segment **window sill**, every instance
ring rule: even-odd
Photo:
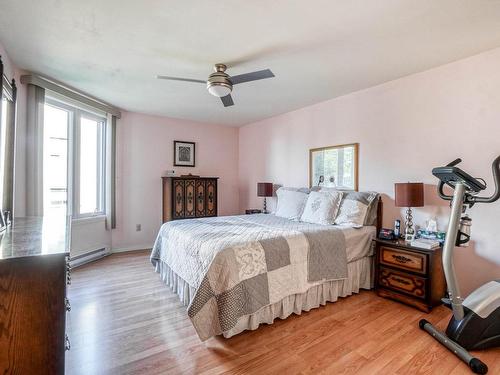
[[[106,219],[106,215],[102,214],[98,214],[98,215],[89,216],[77,217],[72,219],[72,223],[75,225],[79,225],[90,224],[98,222],[105,222]]]

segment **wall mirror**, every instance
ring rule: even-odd
[[[359,143],[348,144],[310,149],[309,162],[309,181],[310,187],[314,186],[335,187],[346,190],[358,190],[358,155]]]

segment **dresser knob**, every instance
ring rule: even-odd
[[[65,307],[67,312],[70,312],[71,310],[71,305],[69,299],[65,297]]]
[[[65,336],[65,350],[68,351],[71,349],[71,346],[69,338],[67,334]]]

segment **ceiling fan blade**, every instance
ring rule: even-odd
[[[221,97],[221,100],[224,106],[224,107],[233,106],[234,104],[233,100],[230,94],[226,95],[228,96]]]
[[[201,80],[186,78],[175,77],[158,75],[156,78],[159,79],[169,80],[178,81],[184,81],[188,82],[201,83],[206,84],[206,81],[202,80]]]
[[[266,69],[264,70],[259,71],[238,75],[229,77],[233,85],[257,80],[275,77],[275,76],[270,69]]]

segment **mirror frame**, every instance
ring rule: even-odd
[[[313,172],[313,153],[315,152],[327,150],[332,149],[336,149],[348,147],[353,147],[354,149],[354,191],[358,191],[359,185],[359,143],[351,143],[349,144],[345,144],[315,148],[309,150],[309,188],[313,187],[313,182],[312,180],[313,176],[312,170]]]

